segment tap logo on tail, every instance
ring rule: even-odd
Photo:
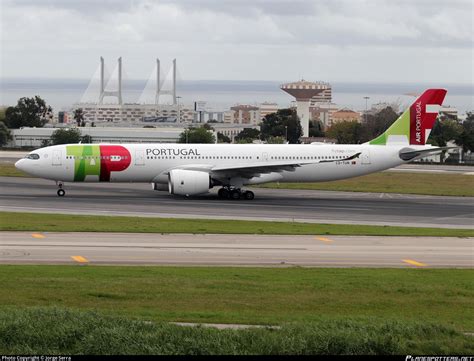
[[[441,106],[447,91],[443,89],[428,89],[382,134],[369,142],[369,144],[378,145],[385,145],[391,142],[401,142],[413,145],[425,145],[431,131],[436,120],[439,108]]]
[[[111,172],[120,172],[128,168],[131,163],[131,157],[130,153],[125,147],[116,145],[68,145],[66,148],[67,156],[74,158],[74,181],[84,181],[87,176],[97,176],[100,181],[109,182],[111,176]]]
[[[439,106],[441,106],[447,91],[443,89],[428,89],[422,94],[410,108],[410,145],[424,145],[426,142],[436,120]]]

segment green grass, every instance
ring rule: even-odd
[[[31,177],[31,176],[27,174],[16,169],[13,163],[1,162],[0,163],[0,176],[17,177]]]
[[[406,323],[393,321],[383,322],[368,319],[363,321],[344,320],[333,322],[327,319],[317,322],[301,324],[288,324],[277,330],[271,329],[221,330],[198,327],[183,327],[162,323],[144,323],[118,316],[112,317],[95,312],[81,312],[56,308],[38,309],[9,311],[0,310],[0,354],[7,354],[178,354],[183,355],[248,354],[280,355],[358,354],[472,354],[474,350],[472,338],[464,335],[452,328],[440,325],[433,322],[425,323],[414,322]]]
[[[474,176],[459,174],[419,173],[411,172],[380,172],[364,176],[345,180],[329,182],[313,183],[271,183],[259,186],[263,188],[294,189],[317,190],[342,191],[363,192],[418,194],[444,196],[474,196]]]
[[[418,322],[427,323],[433,322],[465,331],[474,331],[474,286],[472,269],[367,269],[277,268],[179,267],[137,267],[65,265],[61,266],[1,265],[0,270],[0,309],[53,306],[81,310],[97,310],[109,315],[118,315],[150,321],[174,321],[211,323],[282,324],[290,322],[317,322],[324,318],[333,321],[351,319],[356,320],[369,318],[380,321]]]
[[[46,231],[69,232],[126,232],[149,233],[183,233],[206,234],[280,234],[303,235],[307,234],[330,235],[380,235],[403,236],[439,236],[470,237],[474,236],[474,229],[451,229],[357,225],[319,224],[291,222],[274,222],[227,220],[152,218],[112,216],[90,216],[30,213],[0,212],[0,231]]]

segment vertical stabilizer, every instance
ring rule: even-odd
[[[439,109],[444,99],[447,92],[445,89],[428,89],[382,134],[368,143],[374,145],[385,145],[388,143],[404,143],[412,145],[425,145],[438,114]]]

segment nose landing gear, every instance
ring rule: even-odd
[[[63,188],[63,183],[59,181],[60,182],[56,182],[57,185],[59,189],[57,190],[57,194],[58,196],[63,197],[65,194],[66,193],[64,189]]]

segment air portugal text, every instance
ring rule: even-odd
[[[195,148],[147,148],[146,151],[146,155],[149,156],[151,155],[156,156],[199,156],[201,155],[197,149]]]

